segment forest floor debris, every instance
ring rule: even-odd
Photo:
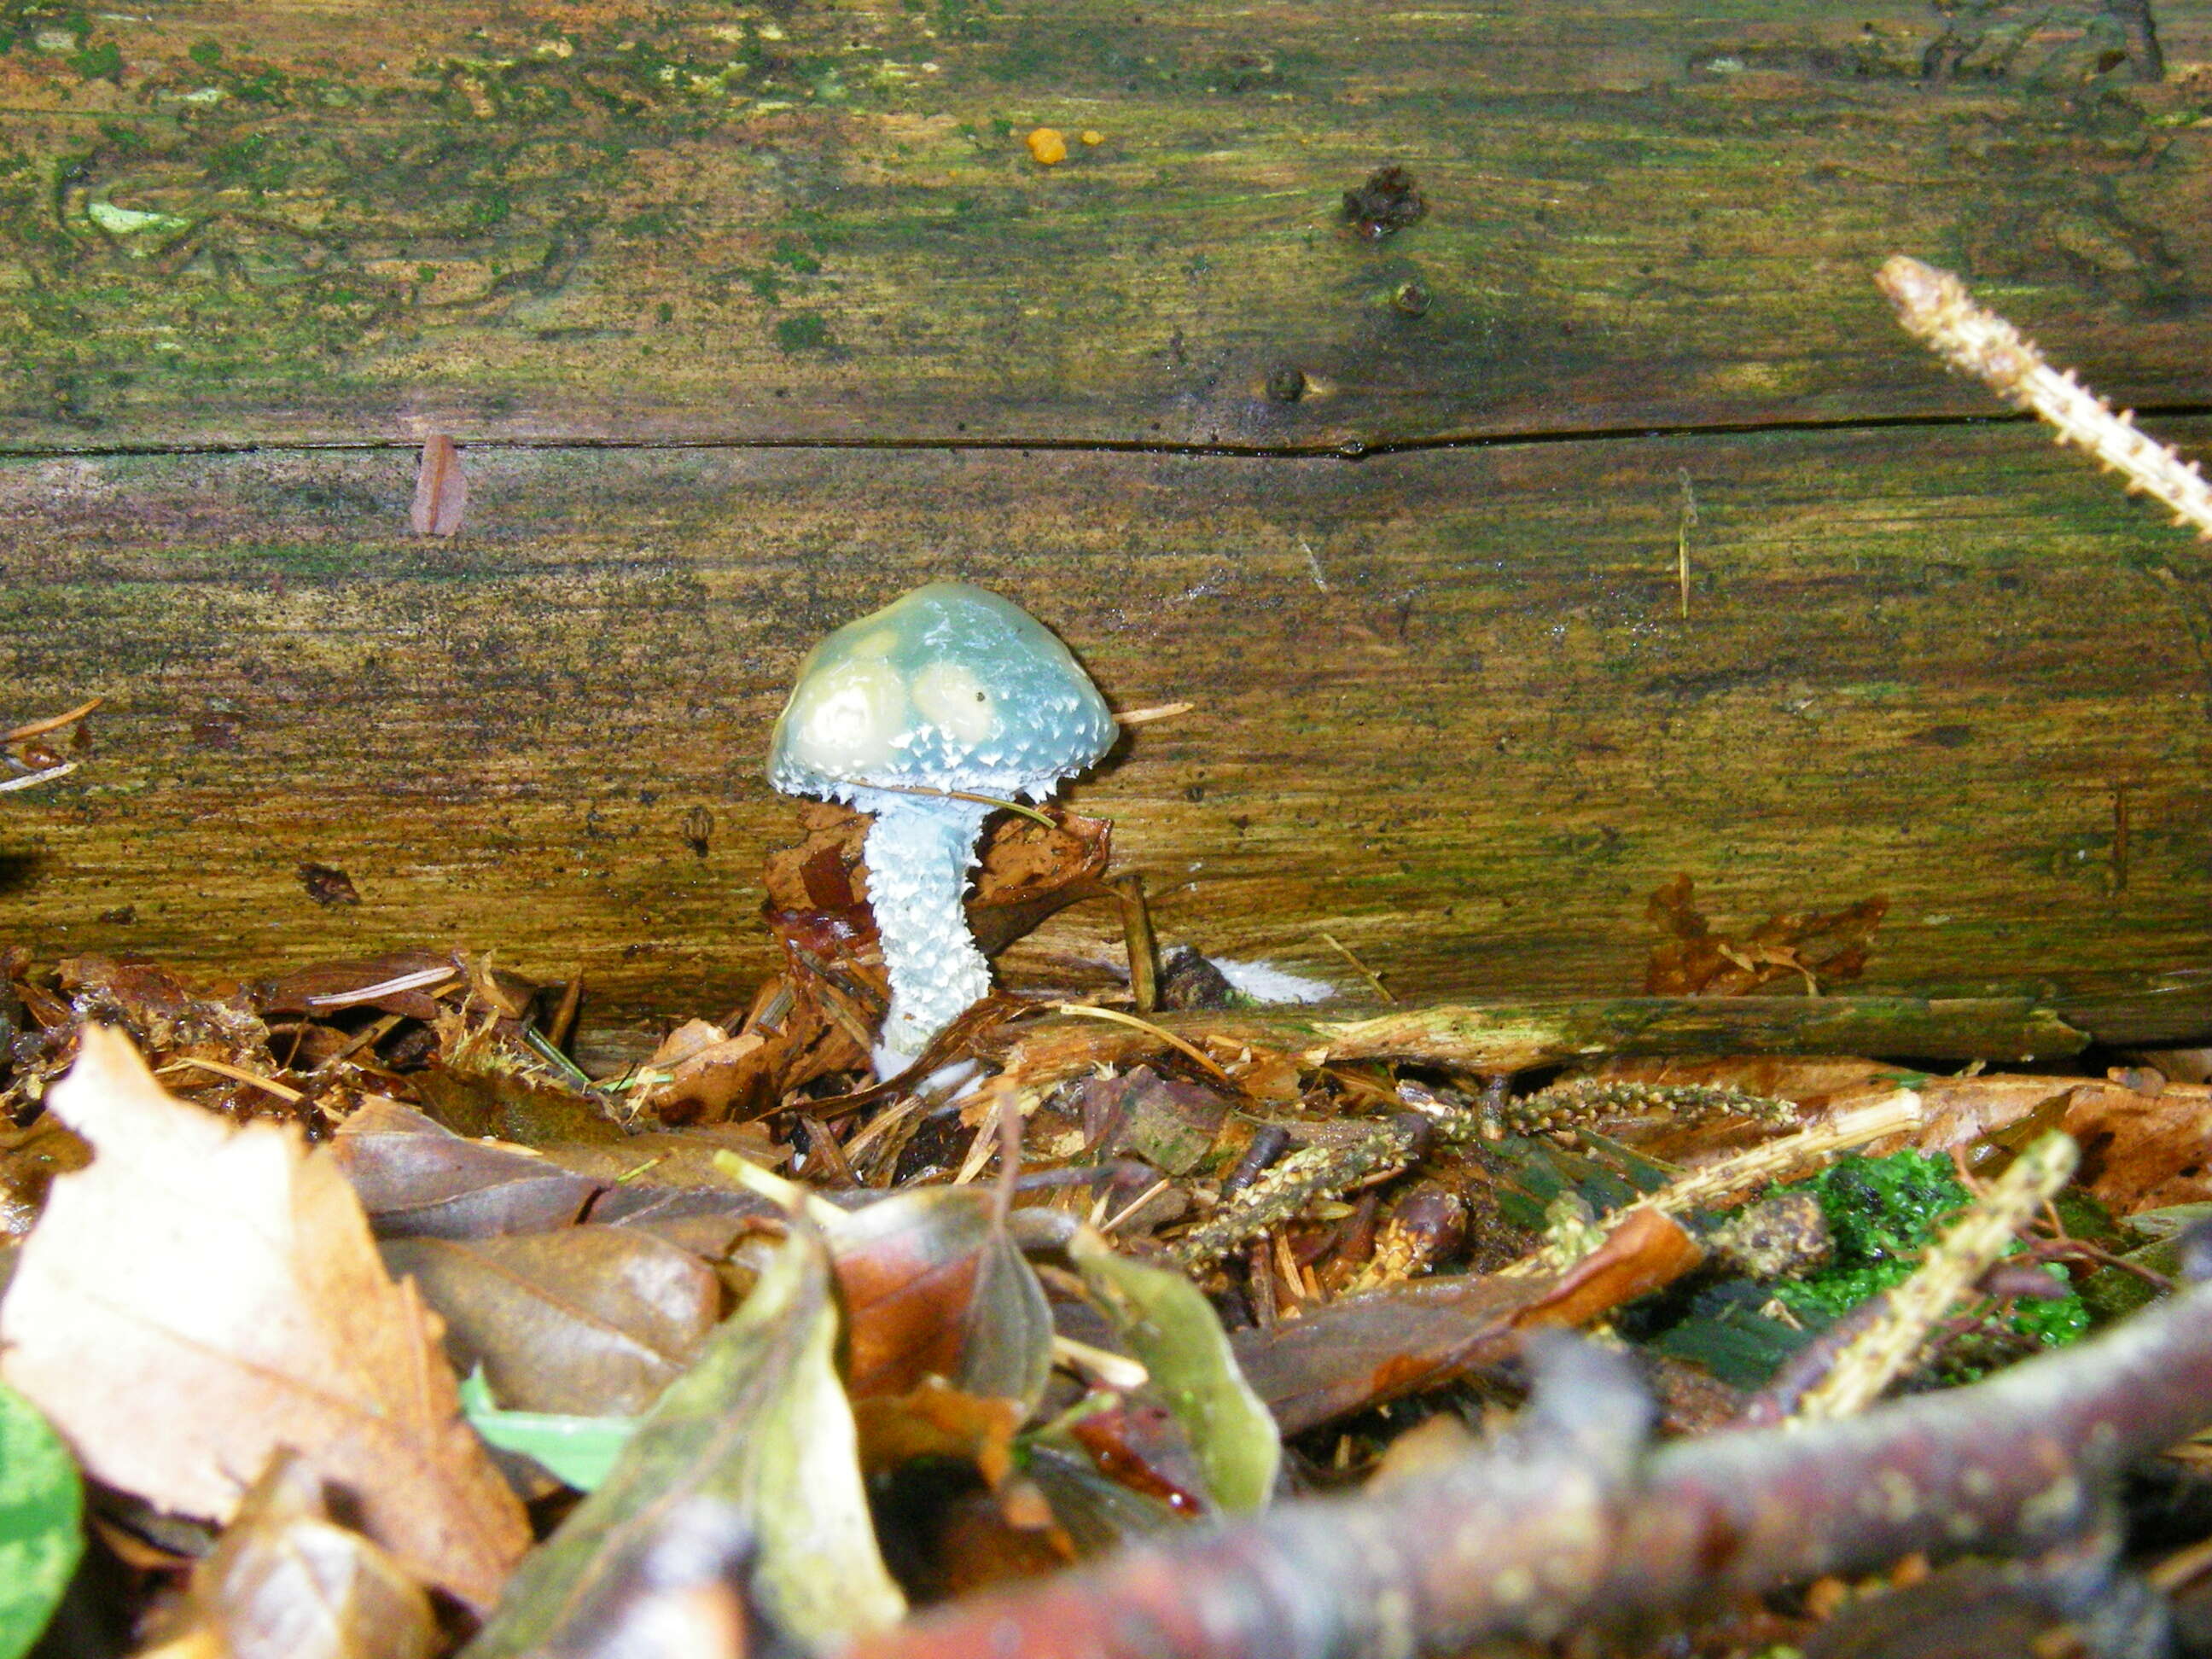
[[[77,1595],[106,1598],[109,1638],[49,1652],[242,1651],[301,1613],[317,1575],[349,1585],[308,1655],[971,1652],[984,1629],[1018,1629],[1024,1651],[1217,1653],[1295,1627],[1315,1654],[1357,1652],[1390,1620],[1432,1651],[1490,1633],[1613,1632],[1613,1652],[1841,1651],[1889,1596],[1993,1631],[2019,1610],[2081,1631],[2212,1626],[2212,1462],[2185,1437],[2212,1425],[2197,1224],[2212,1212],[2201,1146],[2212,1087],[2118,1054],[2033,1005],[1837,995],[1877,943],[1879,899],[1724,934],[1669,882],[1647,995],[1577,1006],[1255,1008],[1156,950],[1138,884],[1112,878],[1108,826],[1060,811],[994,825],[969,909],[994,951],[1068,904],[1099,902],[1154,971],[988,999],[896,1079],[866,1072],[885,997],[851,815],[810,807],[806,840],[770,863],[769,915],[787,967],[743,1009],[678,1023],[645,1065],[594,1079],[566,1057],[580,988],[535,982],[480,953],[415,951],[224,984],[122,958],[0,959],[4,1375],[98,1478]],[[1948,1558],[2008,1561],[2002,1595]]]

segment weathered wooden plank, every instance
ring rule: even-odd
[[[140,11],[17,8],[0,28],[0,442],[21,448],[369,441],[441,428],[478,439],[1066,442],[1336,447],[1467,436],[1987,410],[1984,394],[1940,375],[1890,325],[1866,276],[1897,250],[1964,270],[2054,351],[2124,400],[2179,406],[2212,401],[2212,27],[2202,5],[2107,9],[2096,0],[1939,8],[1912,0],[1392,7],[1368,1],[1083,5],[970,0],[584,5],[580,0],[466,0],[393,12],[368,0],[188,0]],[[1341,196],[1388,161],[1412,169],[1427,217],[1375,244],[1346,230]],[[1041,125],[1068,134],[1067,160],[1041,167],[1024,142]]]
[[[1326,931],[1403,991],[1431,998],[1617,996],[1638,988],[1651,890],[1686,869],[1718,923],[1889,895],[1868,990],[2112,1000],[2205,967],[2212,883],[2212,566],[2204,551],[2026,428],[2001,426],[1512,445],[1340,461],[997,452],[466,450],[471,519],[453,543],[407,535],[412,465],[376,452],[52,458],[0,463],[0,659],[13,718],[108,694],[94,763],[0,810],[7,883],[0,933],[43,951],[135,949],[234,971],[459,937],[545,975],[584,963],[596,990],[594,1042],[619,1048],[672,1013],[722,1011],[769,965],[757,872],[794,815],[759,779],[767,730],[799,655],[817,635],[923,580],[961,574],[1008,592],[1061,631],[1122,708],[1193,697],[1194,714],[1139,731],[1077,800],[1115,817],[1123,860],[1149,871],[1163,935],[1352,981]],[[345,869],[362,903],[321,908],[296,874],[306,860]],[[1056,927],[1057,949],[1106,954],[1111,919],[1079,911]],[[1685,474],[1696,495],[1685,620],[1675,556]]]

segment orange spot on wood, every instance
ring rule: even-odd
[[[1029,133],[1024,141],[1034,160],[1042,166],[1051,167],[1064,161],[1068,155],[1065,137],[1057,130],[1050,127],[1040,127]]]

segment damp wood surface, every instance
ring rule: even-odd
[[[759,777],[768,728],[801,653],[819,635],[922,580],[963,576],[1007,592],[1063,635],[1121,708],[1188,698],[1190,715],[1137,732],[1077,796],[1151,882],[1163,936],[1370,989],[1337,948],[1417,999],[1618,998],[1641,984],[1650,892],[1683,872],[1720,927],[1888,896],[1867,988],[1946,997],[2022,994],[2098,1014],[2086,1030],[2183,1036],[2212,1023],[2212,568],[2205,551],[2043,440],[1934,363],[1893,324],[1869,276],[1898,251],[1943,264],[2160,434],[2202,453],[2212,431],[2212,14],[2199,5],[1781,1],[1536,6],[592,3],[376,5],[200,0],[133,12],[0,9],[0,618],[10,720],[106,696],[94,760],[0,817],[3,934],[39,951],[129,951],[228,973],[459,940],[545,978],[586,970],[586,1052],[634,1056],[669,1019],[736,1007],[771,963],[759,862],[795,822]],[[1106,971],[1114,920],[1087,906],[1015,952],[1018,984]],[[1345,191],[1401,166],[1424,211],[1379,239],[1346,222]],[[416,496],[415,444],[452,437],[469,491]],[[1046,126],[1067,150],[1047,167],[1027,140]]]
[[[390,452],[22,458],[0,465],[0,631],[11,699],[27,714],[106,692],[94,762],[8,807],[7,935],[41,952],[130,950],[229,972],[459,939],[543,978],[587,972],[587,1052],[634,1054],[670,1017],[726,1012],[773,966],[758,911],[763,853],[795,835],[797,810],[761,780],[767,731],[803,650],[828,629],[922,581],[960,574],[1006,592],[1073,641],[1115,707],[1194,701],[1188,715],[1134,731],[1073,801],[1113,818],[1121,861],[1146,872],[1163,938],[1363,986],[1323,933],[1421,1000],[1623,995],[1638,990],[1654,932],[1646,897],[1679,871],[1721,927],[1888,896],[1864,990],[2102,1000],[2113,1010],[2202,1006],[2212,878],[2211,568],[2203,550],[2021,424],[1538,442],[1345,459],[951,451],[508,448],[471,453],[470,525],[450,540],[408,534],[413,459]],[[1116,956],[1115,918],[1097,905],[1058,921],[1014,976],[1045,980]],[[1686,620],[1678,562],[1684,475],[1697,498]],[[361,902],[318,902],[307,863],[345,872]],[[2212,421],[2185,420],[2172,435],[2212,447]]]
[[[366,0],[184,0],[142,13],[17,4],[0,21],[0,442],[21,449],[387,441],[442,431],[467,441],[1124,443],[1322,449],[1508,435],[1984,412],[1983,393],[1939,374],[1890,324],[1868,275],[1897,251],[1956,269],[2115,398],[2143,406],[2212,404],[2212,15],[2201,4],[1783,0],[1523,6],[864,0],[862,3],[469,0],[392,12]],[[1343,195],[1386,163],[1407,169],[1426,213],[1373,241],[1345,222]],[[1047,167],[1027,140],[1042,127],[1060,133],[1066,158]]]

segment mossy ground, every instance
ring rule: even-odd
[[[1803,1186],[1817,1194],[1835,1243],[1832,1264],[1813,1277],[1777,1284],[1775,1295],[1797,1316],[1826,1323],[1909,1278],[1948,1220],[1972,1200],[1948,1159],[1942,1154],[1908,1150],[1878,1158],[1849,1154]],[[2050,1346],[2063,1346],[2087,1333],[2089,1312],[2071,1288],[2061,1299],[2016,1302],[2007,1320],[2012,1329]],[[2053,1277],[2066,1282],[2055,1267]]]

